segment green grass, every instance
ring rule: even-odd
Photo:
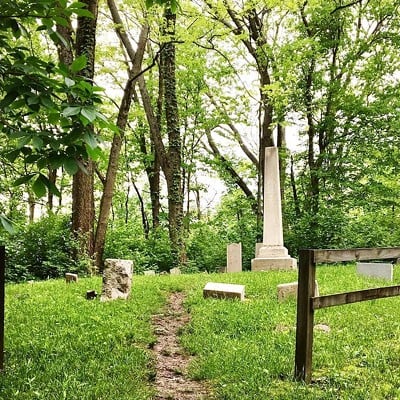
[[[186,305],[192,316],[191,323],[183,330],[181,341],[188,351],[196,356],[189,371],[194,378],[207,380],[211,383],[216,399],[238,400],[293,399],[400,399],[400,297],[341,306],[316,311],[315,322],[326,324],[332,329],[329,333],[314,331],[313,371],[314,384],[307,385],[293,381],[296,313],[296,302],[292,299],[279,304],[276,298],[276,285],[297,280],[297,272],[247,273],[238,274],[162,276],[154,277],[135,276],[130,300],[105,303],[85,300],[86,289],[101,291],[101,278],[82,279],[76,284],[67,284],[60,280],[31,284],[7,285],[6,290],[6,348],[5,373],[0,376],[0,399],[137,400],[150,400],[154,395],[154,365],[150,348],[155,339],[149,323],[151,314],[159,312],[169,291],[184,291],[188,293]],[[384,285],[389,283],[357,277],[353,266],[318,267],[317,277],[321,295]],[[246,285],[246,302],[203,299],[202,289],[207,281],[231,282]],[[395,283],[400,282],[400,270],[395,268]]]

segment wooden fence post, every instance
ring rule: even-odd
[[[315,292],[315,281],[316,265],[314,259],[314,250],[300,250],[299,255],[298,292],[297,305],[297,317],[296,340],[295,365],[295,379],[304,381],[308,384],[311,380],[312,352],[313,338],[314,311],[312,307],[311,297],[313,297]]]
[[[4,331],[5,309],[5,247],[0,245],[0,372],[4,371]]]

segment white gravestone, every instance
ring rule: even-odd
[[[357,273],[364,276],[385,279],[391,281],[393,280],[393,265],[390,263],[357,263],[356,266]]]
[[[155,276],[156,274],[155,270],[145,270],[144,273],[145,276]]]
[[[263,271],[276,269],[289,270],[297,269],[297,260],[288,256],[288,250],[284,247],[283,236],[280,183],[279,164],[279,156],[277,147],[267,147],[265,151],[264,195],[263,235],[263,244],[259,247],[257,256],[252,260],[251,267],[252,271]]]
[[[228,273],[233,272],[242,272],[242,244],[240,243],[232,243],[234,244],[229,244],[227,247],[227,268],[226,270]]]
[[[107,301],[121,298],[123,299],[127,299],[131,290],[133,270],[133,263],[131,260],[111,259],[106,259],[104,264],[103,281],[102,293],[101,296],[100,301]]]
[[[205,286],[203,290],[203,297],[206,298],[210,297],[215,298],[227,299],[231,298],[234,299],[236,298],[242,301],[244,300],[245,292],[245,285],[232,284],[220,283],[208,282]]]
[[[78,282],[78,275],[74,273],[65,273],[65,275],[66,283],[77,282]]]
[[[170,269],[170,271],[169,271],[171,275],[179,275],[181,274],[181,270],[177,267],[173,267],[175,268]]]

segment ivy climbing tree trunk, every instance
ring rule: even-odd
[[[89,159],[81,159],[80,162],[84,168],[79,170],[73,177],[72,196],[72,227],[73,231],[81,241],[81,251],[92,259],[94,255],[94,233],[93,233],[95,213],[94,206],[94,168],[93,161]],[[96,41],[96,33],[98,9],[98,0],[83,0],[87,8],[91,13],[93,17],[78,17],[76,33],[76,57],[85,55],[87,59],[86,65],[78,74],[85,78],[89,84],[93,84]],[[93,130],[93,126],[89,125],[83,129]]]
[[[183,241],[183,202],[181,160],[182,146],[179,125],[178,106],[176,92],[176,65],[174,36],[175,32],[176,15],[168,7],[165,11],[165,22],[164,33],[169,35],[170,39],[165,45],[161,54],[161,59],[160,66],[162,79],[164,99],[164,105],[168,143],[168,151],[166,156],[162,161],[162,166],[167,183],[168,197],[169,223],[169,233],[173,263],[173,266],[179,266],[184,263],[186,258]]]

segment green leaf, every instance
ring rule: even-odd
[[[29,174],[22,176],[14,181],[13,186],[18,186],[26,183],[30,181],[36,174]]]
[[[43,197],[47,192],[46,187],[46,186],[43,181],[42,176],[43,175],[39,175],[32,185],[32,189],[36,196],[39,198]]]
[[[86,67],[87,63],[87,58],[84,54],[80,56],[73,61],[70,67],[72,72],[77,72],[81,70]]]
[[[13,164],[19,155],[20,154],[20,150],[18,149],[11,151],[5,154],[6,159],[10,161]]]
[[[69,159],[65,159],[63,163],[63,166],[65,170],[68,174],[73,175],[77,172],[79,168],[77,163],[75,159],[67,158]]]
[[[35,149],[40,149],[42,148],[44,143],[43,144],[43,140],[40,137],[36,136],[35,135],[32,139],[32,144]]]
[[[62,114],[64,117],[68,117],[76,115],[80,113],[81,109],[81,107],[79,106],[68,106],[63,110]]]
[[[98,143],[94,135],[91,134],[86,132],[83,137],[84,142],[93,149],[95,149],[98,145]]]
[[[8,233],[13,234],[16,232],[13,224],[8,218],[3,215],[0,215],[0,220],[3,227]]]
[[[91,107],[91,108],[86,107],[82,107],[81,109],[81,113],[91,124],[96,118],[97,114],[95,109]]]
[[[90,158],[95,161],[99,159],[99,158],[103,158],[104,155],[102,150],[100,147],[92,148],[91,146],[87,145],[85,146],[86,150],[86,151]]]
[[[75,81],[67,77],[65,77],[64,81],[68,88],[69,88],[75,85]]]

